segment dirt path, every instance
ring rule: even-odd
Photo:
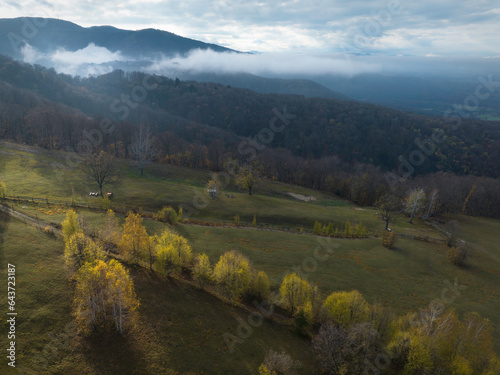
[[[12,216],[13,217],[25,222],[39,229],[43,230],[47,227],[50,227],[55,235],[62,236],[62,231],[44,223],[27,215],[21,213],[12,209],[9,207],[0,205],[0,211],[4,212]]]

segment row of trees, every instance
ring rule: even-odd
[[[367,235],[367,230],[365,226],[364,227],[360,221],[358,224],[354,225],[348,220],[347,220],[344,225],[343,229],[336,226],[335,229],[333,223],[329,222],[328,225],[316,221],[313,228],[313,234],[331,236],[339,238],[365,238]]]
[[[280,288],[281,303],[295,318],[297,325],[314,327],[315,323],[321,324],[312,340],[312,345],[322,371],[327,374],[358,374],[375,372],[380,373],[421,374],[433,373],[462,374],[494,374],[500,370],[500,362],[494,352],[492,341],[492,326],[489,320],[481,317],[476,313],[465,314],[461,321],[453,310],[444,311],[444,306],[432,304],[426,309],[400,317],[394,315],[390,310],[377,305],[370,305],[358,291],[343,291],[333,292],[322,302],[316,287],[293,273],[285,276]]]
[[[264,271],[257,271],[246,257],[234,250],[222,254],[214,266],[206,254],[194,254],[189,242],[168,226],[159,236],[148,236],[140,215],[130,212],[121,227],[113,213],[109,211],[100,236],[102,243],[111,243],[128,260],[147,267],[164,276],[190,275],[203,287],[210,283],[232,302],[252,298],[277,304],[290,312],[299,328],[307,330],[313,335],[312,345],[322,372],[330,374],[363,373],[370,370],[381,357],[385,358],[381,372],[409,374],[422,373],[493,374],[498,370],[499,363],[493,351],[490,322],[475,313],[467,314],[460,320],[454,311],[444,311],[444,306],[432,305],[427,309],[400,317],[394,315],[391,311],[376,304],[372,305],[357,291],[336,291],[323,299],[318,287],[294,273],[287,274],[281,283],[277,300],[271,293],[269,278]],[[130,320],[137,306],[132,282],[123,267],[116,260],[107,264],[103,261],[104,253],[100,246],[82,234],[76,213],[70,211],[63,225],[63,233],[66,243],[65,255],[70,269],[77,270],[76,314],[80,321],[91,327],[114,325],[121,333],[123,321]],[[273,353],[260,368],[261,373],[271,373],[280,367],[296,368],[286,355]]]
[[[68,210],[66,219],[62,222],[62,228],[65,245],[64,253],[67,266],[71,271],[72,277],[76,282],[74,302],[75,309],[74,313],[78,325],[83,331],[96,330],[102,328],[114,327],[118,333],[122,334],[125,325],[132,325],[136,319],[139,302],[135,294],[133,282],[128,272],[119,261],[113,260],[106,262],[106,256],[102,246],[87,236],[83,231],[77,215],[74,211]]]

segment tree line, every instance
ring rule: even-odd
[[[311,339],[311,348],[316,358],[317,370],[327,374],[363,373],[376,370],[380,373],[420,374],[435,373],[494,375],[500,368],[500,363],[493,349],[491,322],[474,312],[466,314],[460,319],[455,311],[434,303],[419,311],[398,316],[390,309],[378,304],[370,304],[359,291],[334,291],[325,297],[314,284],[294,272],[285,275],[276,292],[272,291],[268,275],[263,271],[256,269],[248,258],[233,249],[223,253],[214,265],[206,254],[195,254],[189,242],[175,231],[175,227],[167,226],[160,235],[150,236],[144,226],[140,214],[129,212],[122,226],[111,209],[107,214],[104,225],[99,229],[96,241],[87,237],[81,229],[84,225],[75,212],[70,210],[62,226],[65,243],[65,256],[68,267],[75,272],[76,287],[75,296],[75,316],[80,326],[86,329],[110,326],[122,334],[124,326],[131,326],[137,317],[139,304],[133,288],[133,281],[126,270],[117,260],[105,261],[106,252],[115,252],[126,261],[150,269],[162,277],[191,278],[202,288],[212,288],[230,302],[258,302],[272,311],[275,305],[287,311],[296,328]],[[287,354],[270,351],[259,369],[259,374],[293,374],[297,365]],[[227,333],[223,335],[227,346],[234,346],[240,341],[233,335]]]
[[[101,149],[114,156],[138,160],[143,170],[147,162],[154,161],[224,172],[227,161],[236,160],[242,167],[256,163],[260,165],[258,172],[265,178],[331,192],[362,206],[371,206],[389,191],[394,181],[388,180],[386,172],[397,168],[399,157],[417,148],[414,140],[426,141],[437,129],[453,135],[407,178],[395,182],[405,187],[424,187],[428,195],[435,189],[440,191],[439,199],[441,211],[500,218],[499,167],[500,130],[497,124],[463,119],[463,125],[452,131],[443,119],[405,113],[383,107],[344,101],[276,95],[263,95],[213,84],[176,81],[162,77],[142,103],[135,103],[128,117],[122,121],[111,109],[112,100],[142,83],[146,75],[140,73],[128,74],[118,71],[102,76],[83,79],[60,75],[44,68],[19,64],[2,57],[0,63],[0,119],[0,138],[50,149],[73,151],[83,154]],[[269,126],[273,107],[281,112],[284,105],[295,117],[288,122],[284,131],[273,133],[272,139],[259,139],[259,131]],[[105,118],[112,120],[109,133],[96,133]],[[467,198],[467,210],[462,209]]]

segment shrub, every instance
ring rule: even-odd
[[[350,236],[352,232],[352,228],[351,224],[349,220],[348,219],[345,223],[344,228],[344,237],[346,238],[350,237]]]
[[[240,222],[240,217],[239,215],[235,215],[234,218],[234,222],[236,226],[239,226]]]
[[[44,232],[49,235],[55,237],[55,235],[54,228],[50,226],[48,226],[44,228]]]
[[[180,207],[177,215],[177,220],[179,223],[183,223],[184,222],[183,213],[183,209],[184,208]]]
[[[455,247],[452,247],[447,253],[447,257],[450,263],[451,263],[457,266],[465,266],[467,262],[467,259],[470,255],[470,249],[468,245],[464,243],[462,243]]]
[[[252,225],[254,227],[255,227],[257,226],[257,222],[256,215],[255,213],[253,218]]]
[[[387,248],[389,248],[389,249],[393,247],[395,240],[395,232],[393,231],[384,230],[382,233],[381,237],[382,245]]]
[[[154,219],[162,222],[171,223],[169,224],[174,225],[178,222],[178,217],[176,212],[172,207],[168,206],[167,207],[163,207],[155,216],[154,214]]]
[[[316,221],[313,228],[313,234],[319,234],[317,235],[321,234],[322,230],[322,226],[320,222]]]

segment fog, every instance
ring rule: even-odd
[[[69,51],[59,48],[51,52],[43,53],[28,44],[21,48],[24,62],[55,68],[56,72],[85,77],[108,73],[118,68],[126,70],[137,70],[172,77],[182,73],[191,74],[213,73],[218,74],[230,74],[247,73],[267,77],[298,78],[311,78],[330,75],[335,76],[353,77],[362,74],[372,73],[390,75],[420,75],[446,77],[457,79],[470,80],[481,74],[500,74],[500,57],[482,58],[447,58],[432,56],[423,57],[401,56],[385,56],[367,55],[361,56],[338,54],[321,55],[256,53],[252,54],[231,52],[221,53],[210,50],[194,50],[186,56],[164,57],[160,59],[152,59],[147,56],[127,56],[119,51],[115,52],[91,43],[85,48],[75,51]]]

